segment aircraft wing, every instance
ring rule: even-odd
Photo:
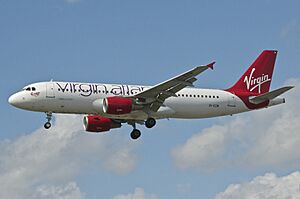
[[[156,112],[163,103],[166,98],[170,97],[177,97],[176,92],[177,92],[184,88],[188,86],[193,86],[193,81],[194,83],[197,79],[194,77],[196,76],[209,68],[213,69],[213,64],[214,66],[215,62],[213,62],[207,65],[199,66],[198,66],[186,72],[168,80],[158,84],[132,97],[146,99],[151,99],[150,110],[154,111]]]

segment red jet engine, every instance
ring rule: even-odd
[[[85,116],[83,120],[85,130],[89,132],[103,132],[108,131],[113,128],[119,128],[121,127],[121,123],[116,122],[109,118],[98,116]]]
[[[131,98],[117,97],[108,97],[103,99],[103,109],[104,113],[110,114],[114,114],[118,115],[122,114],[126,114],[130,113],[133,109],[133,101]]]

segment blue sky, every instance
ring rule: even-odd
[[[17,149],[17,143],[24,139],[24,143],[32,144],[32,151],[44,146],[36,145],[40,138],[51,147],[53,143],[41,128],[45,120],[44,114],[28,112],[11,107],[7,102],[8,96],[30,83],[52,79],[70,81],[120,83],[153,85],[198,65],[217,61],[214,71],[207,71],[199,76],[196,86],[207,88],[227,88],[236,81],[263,49],[276,49],[279,51],[271,88],[277,88],[288,82],[298,85],[300,76],[300,24],[299,1],[254,1],[248,2],[230,1],[118,1],[74,0],[37,0],[35,1],[0,1],[0,64],[2,69],[0,106],[2,113],[1,122],[2,130],[0,135],[1,147],[5,149],[0,155],[0,167],[4,169],[7,161],[17,167],[19,162],[13,161],[8,154]],[[58,152],[52,158],[57,163],[47,169],[53,178],[41,176],[39,181],[36,175],[26,178],[25,182],[33,182],[25,192],[39,194],[35,190],[57,190],[62,187],[86,198],[116,198],[123,195],[128,197],[140,194],[145,198],[214,198],[231,184],[255,181],[255,176],[264,176],[268,172],[281,176],[288,176],[293,172],[297,172],[300,158],[297,154],[284,154],[292,159],[281,159],[277,157],[265,163],[257,164],[235,156],[246,142],[246,148],[251,148],[251,144],[259,146],[260,135],[271,129],[256,118],[267,119],[266,123],[275,126],[274,121],[286,119],[284,113],[299,119],[299,113],[289,112],[289,108],[295,111],[300,107],[293,98],[289,106],[265,110],[254,114],[246,113],[239,116],[197,120],[161,120],[154,129],[149,130],[141,127],[143,134],[142,139],[133,143],[129,138],[130,127],[124,127],[103,135],[89,135],[82,132],[81,118],[70,116],[57,117],[57,130],[53,130],[52,134],[68,134],[69,120],[75,120],[74,124],[78,129],[70,130],[69,134],[75,133],[78,144],[68,148],[62,147],[62,153]],[[209,151],[196,153],[191,158],[197,160],[195,164],[189,164],[190,159],[181,159],[178,154],[186,154],[187,141],[195,138],[199,145],[204,144],[201,140],[214,139],[212,153],[215,158],[208,157]],[[82,146],[79,139],[94,140],[99,138],[99,145],[109,147],[105,149],[98,146],[86,149],[97,149],[100,153],[78,152]],[[59,178],[55,168],[62,168],[63,158],[79,165],[70,175]],[[230,129],[235,125],[248,127],[249,134],[255,131],[256,141],[250,142],[247,134],[236,138]],[[111,159],[104,155],[103,151],[117,155],[113,166],[105,166]],[[28,153],[18,159],[26,165],[30,163],[30,149]],[[221,140],[219,150],[214,135],[229,137],[230,141]],[[297,120],[291,120],[290,126],[294,127],[289,132],[298,132]],[[260,131],[244,123],[250,120],[258,123]],[[213,134],[217,124],[225,134]],[[247,150],[250,161],[258,151]],[[297,97],[298,89],[286,97]],[[245,162],[243,164],[231,164],[229,160]],[[121,169],[122,161],[127,161],[128,167]],[[87,164],[82,164],[80,160],[87,156]],[[0,182],[5,179],[5,171],[0,176]],[[66,143],[71,138],[66,135]],[[185,167],[182,161],[188,161]],[[49,163],[45,160],[41,165]],[[68,153],[72,158],[68,159]]]

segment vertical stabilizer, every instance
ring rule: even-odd
[[[231,88],[227,89],[227,91],[234,93],[252,93],[261,94],[265,93],[269,91],[272,78],[273,71],[276,58],[277,52],[276,50],[264,50],[257,58],[248,69],[241,77]]]

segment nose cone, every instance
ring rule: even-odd
[[[16,94],[11,95],[8,100],[9,103],[14,106],[18,108],[24,108],[23,106],[25,105],[25,101],[26,102],[24,97],[21,97],[23,96],[19,93],[14,93]]]
[[[10,96],[8,100],[9,104],[13,105],[14,107],[18,102],[16,95],[17,94],[14,94]]]
[[[18,92],[9,97],[8,102],[13,106],[17,108],[18,108],[26,110],[33,110],[35,102],[36,99],[33,99],[28,96],[28,93],[25,93],[21,91],[22,92]]]

